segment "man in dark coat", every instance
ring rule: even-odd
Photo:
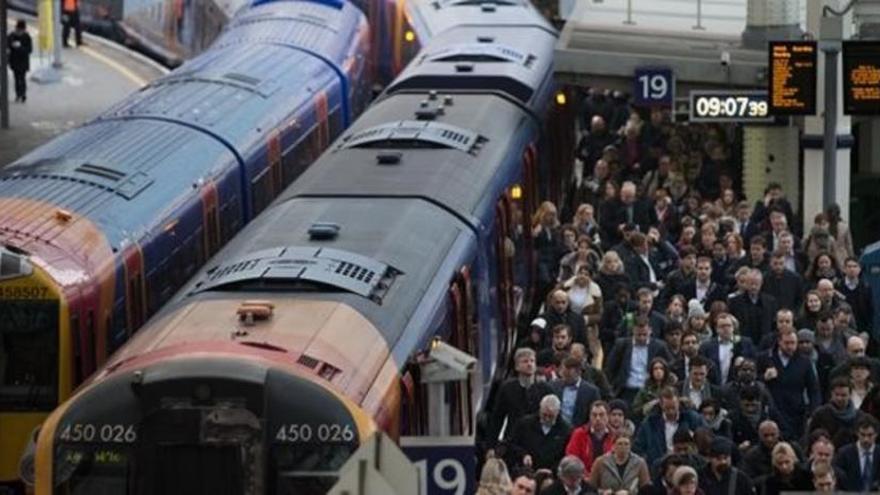
[[[514,358],[516,377],[509,379],[502,384],[498,392],[490,414],[487,435],[487,443],[489,447],[494,447],[498,441],[498,437],[506,419],[505,439],[511,435],[514,424],[525,415],[534,413],[538,411],[540,402],[544,396],[554,393],[546,382],[537,382],[536,377],[536,360],[534,350],[527,348],[519,348],[515,353]]]
[[[772,329],[772,323],[778,309],[776,299],[769,295],[761,292],[763,277],[761,271],[753,268],[748,274],[745,280],[746,289],[744,293],[732,297],[729,301],[730,312],[736,317],[740,325],[740,334],[751,339],[753,343],[760,342],[762,337],[770,333]]]
[[[833,381],[830,388],[830,399],[828,403],[816,409],[810,419],[809,426],[809,433],[819,429],[824,429],[829,433],[832,442],[837,449],[856,440],[856,426],[867,414],[856,409],[851,400],[851,384],[846,378],[838,378]]]
[[[571,432],[570,426],[560,417],[560,402],[555,395],[547,395],[541,401],[538,413],[525,416],[518,420],[508,443],[509,448],[507,458],[512,468],[523,466],[534,470],[543,469],[554,469],[565,454],[565,448]]]
[[[873,296],[870,286],[860,279],[861,268],[857,260],[853,258],[848,258],[845,263],[844,271],[846,276],[838,284],[837,290],[845,296],[847,302],[850,306],[855,317],[857,328],[859,332],[867,332],[871,335],[874,335],[872,331],[874,315]]]
[[[589,421],[590,408],[593,402],[600,399],[600,394],[597,387],[582,379],[582,361],[579,357],[569,356],[562,362],[561,378],[550,383],[553,393],[561,400],[561,416],[570,425],[575,428]]]
[[[730,440],[723,437],[715,437],[712,442],[709,449],[709,463],[699,477],[699,485],[705,494],[744,495],[751,495],[754,488],[752,482],[746,474],[731,465],[731,458],[734,446]]]
[[[712,275],[713,271],[711,258],[707,256],[702,256],[698,258],[696,265],[696,275],[693,281],[686,284],[681,293],[687,300],[696,299],[701,303],[706,311],[709,311],[713,302],[718,301],[727,301],[727,288],[713,281]]]
[[[548,329],[553,329],[558,325],[563,324],[568,326],[571,330],[570,334],[573,342],[579,342],[586,345],[586,327],[584,317],[580,314],[573,311],[570,307],[568,294],[563,290],[555,290],[550,297],[550,306],[541,317],[545,319]]]
[[[14,31],[8,35],[7,44],[9,51],[9,65],[14,75],[15,85],[16,101],[25,102],[27,89],[26,79],[26,75],[29,70],[29,61],[32,50],[32,41],[30,35],[28,34],[26,24],[24,20],[18,20]]]
[[[799,439],[803,433],[806,418],[821,404],[821,394],[817,377],[810,360],[797,351],[797,337],[795,332],[787,332],[779,336],[778,345],[758,358],[758,376],[762,377],[774,399],[775,404],[788,426],[787,438]]]
[[[770,266],[763,283],[763,292],[772,296],[776,299],[779,307],[789,309],[796,312],[800,310],[803,300],[805,290],[803,277],[799,274],[785,268],[785,254],[781,251],[775,251],[771,257]]]
[[[880,484],[880,451],[876,447],[876,443],[878,427],[876,419],[870,416],[861,420],[857,426],[858,440],[840,449],[834,461],[835,466],[843,470],[846,476],[845,482],[838,485],[839,490],[864,493],[876,490]]]
[[[605,372],[611,381],[616,396],[631,404],[633,399],[640,388],[643,387],[648,374],[647,364],[656,357],[661,357],[669,361],[671,357],[665,343],[651,337],[651,328],[647,318],[640,316],[635,318],[634,326],[631,338],[625,337],[618,339],[613,347],[605,364]]]

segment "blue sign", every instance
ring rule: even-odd
[[[474,437],[401,437],[400,442],[400,447],[418,469],[422,492],[431,495],[469,495],[475,492],[476,465]]]
[[[657,67],[649,68],[636,68],[634,76],[634,89],[633,93],[635,105],[653,107],[660,106],[673,107],[675,96],[675,79],[673,71],[669,68]]]

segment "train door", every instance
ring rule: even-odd
[[[144,323],[146,315],[146,293],[144,281],[144,265],[143,252],[138,244],[135,243],[126,248],[123,258],[124,260],[126,287],[126,310],[129,336],[133,334]]]
[[[523,153],[523,184],[520,188],[519,197],[511,193],[512,206],[520,211],[517,219],[515,214],[514,221],[519,223],[522,232],[514,238],[518,240],[517,265],[521,272],[520,276],[516,278],[517,286],[521,288],[521,293],[527,305],[536,300],[533,293],[537,272],[536,254],[534,248],[534,240],[530,233],[531,229],[530,220],[537,209],[537,200],[539,196],[538,184],[537,151],[534,144],[530,144]],[[511,228],[517,229],[516,222]]]
[[[512,348],[515,343],[515,314],[513,277],[514,267],[515,245],[512,238],[511,205],[508,197],[505,193],[496,204],[495,242],[497,266],[496,290],[498,299],[499,319],[499,325],[498,354],[501,367],[507,362],[507,354]]]
[[[206,261],[218,250],[221,244],[219,219],[218,210],[218,193],[216,185],[213,182],[209,181],[202,190],[201,195],[203,218],[203,236],[204,256],[203,260]]]

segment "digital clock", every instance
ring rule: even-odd
[[[739,122],[743,123],[756,122],[769,122],[773,120],[770,111],[767,91],[690,91],[690,122]]]

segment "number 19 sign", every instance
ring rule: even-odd
[[[634,76],[634,103],[637,106],[656,107],[672,107],[675,100],[675,78],[672,69],[661,67],[645,67],[643,68],[636,68]]]

